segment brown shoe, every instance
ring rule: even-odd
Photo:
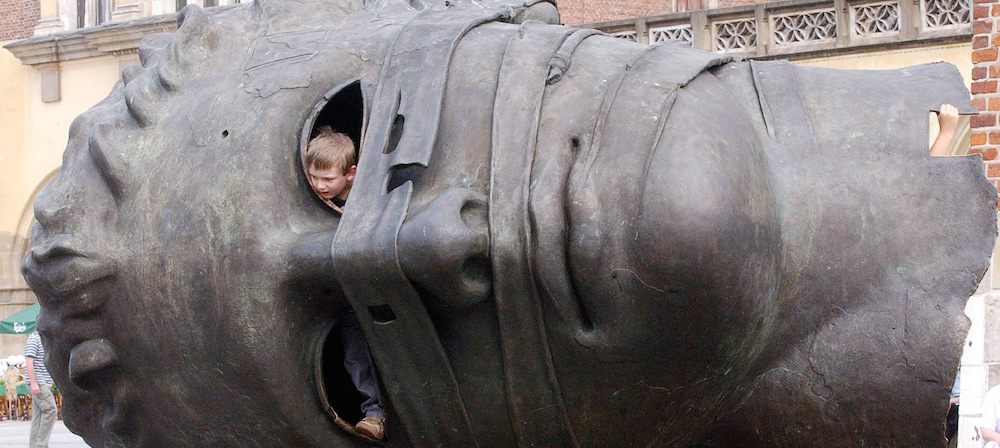
[[[368,416],[356,424],[356,431],[363,435],[376,440],[383,440],[385,433],[384,425],[385,427],[384,419],[372,416]]]

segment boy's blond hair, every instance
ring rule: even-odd
[[[334,132],[330,126],[323,126],[307,145],[305,160],[307,168],[314,167],[320,170],[325,170],[333,168],[339,168],[341,172],[346,174],[350,167],[356,164],[355,146],[352,140],[345,133]]]

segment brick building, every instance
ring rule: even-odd
[[[998,64],[998,47],[1000,47],[1000,30],[997,25],[997,20],[1000,16],[1000,4],[977,0],[973,10],[974,19],[973,26],[974,34],[972,60],[974,64],[972,71],[973,82],[971,89],[974,96],[973,104],[981,111],[980,115],[973,118],[971,123],[973,130],[971,138],[973,147],[972,153],[981,154],[986,164],[988,176],[996,185],[1000,184],[1000,160],[998,160],[998,149],[1000,149],[1000,129],[997,117],[1000,106],[1000,95],[998,95],[998,80],[1000,80],[1000,64]]]
[[[558,3],[563,23],[573,25],[595,22],[600,22],[661,14],[690,9],[701,9],[701,0],[560,0]],[[692,7],[688,7],[690,2]]]
[[[997,54],[1000,49],[1000,3],[990,0],[974,0],[973,7],[971,92],[973,96],[973,104],[981,113],[971,119],[971,154],[981,154],[984,161],[987,178],[996,186],[1000,186],[1000,159],[997,154],[1000,149],[1000,124],[997,119],[1000,114],[1000,91],[997,86],[1000,81],[1000,61]],[[984,317],[978,327],[975,318],[969,337],[969,343],[963,356],[961,416],[975,417],[979,414],[981,397],[987,388],[1000,384],[1000,290],[1000,271],[996,270],[998,251],[994,251],[994,261],[984,283],[991,281],[994,287],[980,303],[974,295],[967,310],[968,315],[980,314]],[[979,446],[980,436],[960,419],[960,446]],[[967,364],[982,366],[974,372],[973,381],[988,386],[967,395],[965,386]],[[968,311],[970,307],[975,307],[973,313]],[[980,342],[974,345],[973,340]]]
[[[34,29],[38,22],[40,17],[40,3],[36,0],[0,0],[0,42],[22,39],[33,35]]]
[[[557,0],[563,23],[570,25],[577,25],[587,23],[604,22],[646,16],[651,16],[679,12],[735,6],[757,3],[762,3],[766,0]]]

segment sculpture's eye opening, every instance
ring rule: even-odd
[[[346,186],[337,183],[337,179],[347,173],[340,173],[341,162],[347,161],[345,169],[351,165],[356,165],[363,136],[363,127],[365,111],[362,89],[358,80],[336,88],[322,97],[313,108],[313,112],[306,121],[301,132],[300,153],[303,172],[313,191],[323,199],[329,200],[337,194],[330,194],[330,190],[339,191]],[[330,167],[329,171],[323,169],[326,179],[324,186],[319,184],[320,179],[310,175],[310,161],[324,160],[317,165]],[[311,142],[317,139],[323,140],[323,144],[314,144],[310,160],[309,149]],[[343,147],[353,152],[353,157],[345,158]]]
[[[339,87],[326,95],[323,101],[317,104],[312,116],[307,123],[310,130],[310,136],[314,136],[324,126],[330,126],[334,131],[346,133],[354,143],[356,150],[360,147],[364,115],[364,101],[360,81],[355,81],[343,87]]]

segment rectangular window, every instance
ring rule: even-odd
[[[98,8],[97,15],[97,23],[98,25],[112,21],[111,20],[111,14],[113,7],[113,0],[98,0],[97,3]]]
[[[187,5],[187,0],[176,0],[176,10],[179,11],[185,6]]]
[[[86,25],[85,18],[86,20],[86,0],[76,0],[76,22],[77,28],[84,28]]]

